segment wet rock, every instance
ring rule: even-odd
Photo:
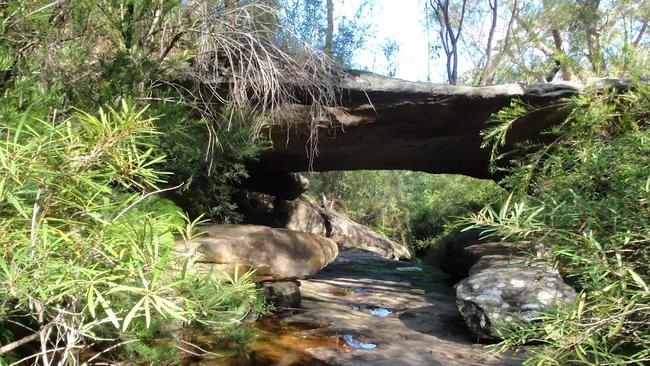
[[[523,263],[496,264],[490,268],[484,269],[465,279],[458,284],[456,290],[458,309],[467,327],[474,336],[488,340],[499,338],[494,325],[505,321],[529,321],[538,316],[540,310],[546,307],[568,303],[575,298],[575,291],[571,287],[564,283],[558,271],[551,267],[541,264],[527,265]]]
[[[298,281],[281,281],[279,282],[266,282],[261,285],[267,298],[274,307],[279,310],[299,308],[301,303],[301,295]]]
[[[373,343],[368,343],[360,341],[350,334],[346,334],[340,337],[347,344],[347,346],[354,350],[370,350],[374,349],[378,346],[377,345]]]
[[[219,225],[215,224],[199,227],[205,234],[187,243],[177,242],[176,248],[179,256],[190,260],[192,270],[201,271],[207,271],[214,268],[234,274],[236,267],[240,274],[250,269],[255,269],[256,281],[293,279],[302,278],[314,274],[334,260],[338,254],[338,248],[336,243],[330,239],[314,234],[254,225]]]

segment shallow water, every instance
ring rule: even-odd
[[[273,317],[268,317],[255,322],[252,327],[256,334],[253,341],[246,346],[246,351],[213,348],[208,350],[224,356],[219,357],[213,356],[188,361],[185,365],[190,366],[313,366],[328,365],[322,361],[310,356],[306,349],[319,347],[344,348],[343,343],[338,335],[318,331],[326,328],[329,324],[304,322],[292,322]],[[205,339],[206,335],[201,335],[198,339]]]

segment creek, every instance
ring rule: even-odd
[[[370,253],[358,251],[343,251],[334,262],[311,278],[301,281],[302,305],[299,310],[261,319],[253,324],[256,334],[246,349],[235,352],[217,348],[209,350],[221,355],[194,360],[187,365],[214,366],[218,365],[235,366],[376,365],[394,366],[446,365],[495,365],[512,366],[521,364],[521,360],[511,356],[499,358],[489,353],[484,345],[479,344],[468,336],[457,310],[452,288],[443,273],[429,266],[385,259]]]

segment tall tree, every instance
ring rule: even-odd
[[[336,14],[335,5],[341,3],[333,0],[277,0],[282,11],[281,24],[290,32],[297,35],[303,40],[327,54],[337,61],[347,66],[351,66],[354,53],[363,46],[370,33],[370,27],[367,21],[372,4],[370,0],[361,1],[353,17]]]
[[[497,50],[493,50],[493,42],[498,21],[498,0],[488,0],[489,5],[491,12],[491,20],[489,33],[485,49],[485,54],[481,74],[478,83],[481,86],[492,84],[496,75],[498,68],[506,56],[510,51],[510,42],[516,15],[518,11],[518,0],[513,1],[510,18],[507,25],[505,33]],[[493,51],[498,51],[494,55]]]
[[[583,22],[583,26],[586,32],[586,39],[588,52],[587,56],[591,64],[591,67],[594,74],[600,74],[604,69],[604,59],[602,53],[600,38],[600,32],[599,28],[600,24],[599,13],[600,0],[585,0],[581,6],[582,10],[579,19]]]
[[[396,57],[399,52],[399,44],[394,40],[388,40],[382,47],[382,51],[386,61],[387,75],[393,78],[396,74],[398,63]]]
[[[458,67],[459,43],[463,29],[463,24],[466,14],[468,0],[462,0],[458,3],[452,3],[451,0],[429,0],[429,6],[431,7],[434,17],[437,22],[439,39],[445,54],[446,60],[446,71],[449,84],[458,84]]]
[[[331,55],[333,45],[334,35],[334,7],[333,0],[326,0],[327,14],[327,27],[326,31],[325,40],[324,51],[329,55]]]
[[[650,44],[646,35],[650,18],[650,3],[624,0],[603,1],[599,0],[466,0],[462,27],[459,28],[464,3],[459,0],[427,0],[427,20],[431,27],[438,29],[438,43],[430,48],[433,55],[438,53],[447,58],[451,67],[447,70],[447,80],[454,81],[453,59],[459,60],[456,82],[487,85],[497,82],[509,82],[516,81],[531,82],[582,79],[592,76],[642,74],[650,68],[650,61],[647,50]]]

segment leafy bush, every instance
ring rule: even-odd
[[[484,228],[487,233],[507,239],[534,241],[550,249],[550,261],[556,265],[580,293],[575,303],[570,306],[543,313],[536,322],[529,324],[509,324],[500,331],[505,340],[500,344],[502,350],[518,347],[529,342],[537,343],[525,365],[615,365],[627,364],[644,365],[650,362],[650,174],[650,88],[646,85],[638,85],[628,91],[604,90],[562,101],[562,105],[571,111],[569,117],[552,131],[556,140],[545,146],[537,146],[537,151],[516,162],[504,182],[513,195],[499,212],[488,207],[468,220],[476,227]],[[498,144],[505,135],[511,118],[487,132],[487,143]],[[530,111],[518,104],[500,115],[522,115]]]
[[[420,252],[437,243],[438,239],[454,227],[456,219],[468,213],[478,211],[486,204],[496,202],[503,196],[503,191],[496,183],[457,175],[436,175],[405,171],[356,171],[352,172],[314,173],[309,176],[312,187],[309,192],[314,200],[320,201],[322,193],[336,209],[348,215],[354,220],[371,227],[394,240],[405,243]]]
[[[168,178],[168,186],[181,186],[178,190],[173,191],[171,197],[193,217],[204,216],[217,222],[237,222],[241,219],[232,198],[234,185],[248,176],[245,163],[255,160],[259,153],[270,146],[260,134],[255,126],[264,122],[255,122],[261,118],[256,114],[243,111],[230,111],[226,108],[222,108],[218,122],[212,123],[192,114],[189,106],[173,103],[158,103],[153,106],[166,117],[157,120],[157,125],[161,134],[158,148],[167,158],[163,165],[164,170],[175,173]]]
[[[0,349],[0,358],[24,343],[40,341],[40,347],[26,350],[28,359],[79,359],[79,350],[94,344],[111,344],[129,338],[133,328],[147,328],[156,320],[168,324],[172,320],[218,326],[236,322],[251,310],[260,310],[260,298],[249,274],[235,277],[212,275],[204,277],[174,269],[180,267],[172,253],[174,234],[190,239],[196,221],[186,223],[172,202],[152,198],[165,175],[157,169],[164,157],[154,155],[157,136],[153,118],[145,118],[145,109],[136,110],[124,102],[120,110],[99,111],[97,116],[79,112],[64,120],[40,120],[27,107],[18,121],[2,118],[0,122],[0,270],[0,322],[3,328],[20,324],[30,330],[26,336],[23,330],[1,335],[12,340]]]

